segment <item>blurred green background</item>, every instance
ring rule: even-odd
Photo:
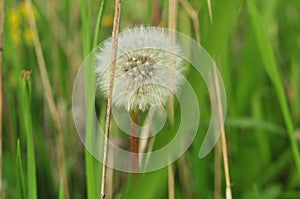
[[[32,4],[33,12],[27,9],[30,1],[5,0],[2,79],[3,85],[3,111],[2,140],[3,144],[2,167],[2,187],[4,199],[25,198],[29,199],[40,198],[92,199],[100,197],[101,165],[84,148],[76,132],[72,116],[72,89],[76,73],[85,57],[98,43],[111,36],[115,2],[107,0],[51,1],[34,0]],[[210,0],[178,0],[177,7],[176,29],[200,42],[216,62],[223,78],[227,97],[227,116],[225,126],[228,145],[229,166],[233,198],[244,199],[260,198],[265,199],[300,199],[300,158],[299,154],[300,124],[300,0],[232,0],[224,1]],[[187,152],[172,165],[174,180],[173,190],[176,198],[216,199],[225,198],[225,183],[220,144],[204,159],[197,158],[203,135],[200,133],[207,129],[210,113],[209,100],[206,85],[193,73],[189,73],[188,78],[197,92],[203,120],[200,124],[199,134]],[[140,175],[132,182],[129,174],[108,170],[107,198],[170,198],[168,183],[168,168],[154,172]],[[168,12],[170,5],[168,0],[127,0],[122,2],[120,21],[120,30],[142,24],[168,27]],[[34,30],[30,24],[30,13],[33,14],[42,51],[38,51]],[[42,52],[47,73],[41,72],[41,55],[35,52]],[[63,181],[63,174],[59,169],[64,161],[67,181]],[[51,88],[47,90],[45,86],[47,79],[43,74],[47,74]],[[105,101],[100,101],[100,106],[106,107]]]

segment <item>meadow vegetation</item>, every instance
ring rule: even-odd
[[[2,62],[2,142],[2,195],[8,199],[62,198],[71,199],[95,199],[100,197],[101,177],[101,164],[85,149],[76,132],[72,116],[72,92],[76,73],[84,59],[97,44],[111,36],[113,26],[114,8],[114,1],[100,0],[59,1],[25,0],[5,0],[5,12],[1,12],[0,17],[4,16],[4,24]],[[177,7],[176,30],[198,41],[207,51],[216,62],[224,81],[227,100],[227,113],[225,127],[227,141],[231,186],[233,198],[244,199],[300,199],[300,157],[299,153],[300,127],[300,0],[230,0],[226,1],[208,0],[178,0]],[[130,174],[109,170],[107,175],[111,179],[107,183],[107,197],[120,198],[170,198],[170,191],[174,193],[174,199],[204,198],[225,198],[225,182],[220,142],[206,158],[198,159],[198,153],[210,120],[210,104],[207,88],[200,76],[190,70],[186,76],[197,94],[201,115],[197,137],[187,152],[171,166],[175,182],[172,187],[168,186],[168,168],[149,173],[138,175],[133,184]],[[120,31],[139,25],[168,27],[169,0],[127,0],[121,2]],[[157,135],[154,149],[169,141],[166,137]],[[100,98],[95,102],[97,107],[106,107],[106,100]]]

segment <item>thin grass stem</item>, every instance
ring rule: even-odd
[[[169,0],[169,9],[168,24],[168,28],[171,30],[169,34],[170,34],[172,45],[173,47],[175,43],[175,32],[177,24],[177,4],[178,4],[177,0]],[[169,119],[172,125],[174,125],[174,94],[170,92],[168,102],[168,113]],[[171,62],[172,64],[168,67],[175,67],[173,66],[174,60],[174,56],[172,55],[170,56]],[[174,74],[171,73],[169,78],[171,79],[171,84],[174,84],[173,80],[174,78]],[[170,85],[170,87],[173,87],[173,85]]]
[[[113,27],[112,40],[112,53],[110,69],[110,76],[109,93],[107,103],[106,117],[105,134],[104,149],[103,160],[102,171],[101,192],[101,199],[105,198],[105,189],[106,171],[106,167],[108,144],[109,135],[109,131],[111,112],[112,94],[113,90],[114,76],[116,64],[117,51],[118,45],[118,40],[119,26],[121,7],[121,0],[116,0],[115,5],[115,10]]]
[[[229,168],[228,157],[227,144],[224,126],[223,126],[221,130],[221,138],[222,148],[223,160],[225,176],[226,188],[226,199],[232,199],[231,184],[230,179]],[[222,115],[223,111],[222,103],[221,102],[220,89],[219,87],[220,83],[218,82],[218,78],[214,78],[216,87],[215,88],[217,96],[217,100],[219,113],[220,119],[222,121],[224,121],[224,119]],[[214,77],[217,77],[216,66],[214,63],[213,73]]]
[[[211,24],[213,24],[213,16],[212,11],[211,0],[207,0],[207,2],[209,14]]]
[[[214,198],[217,199],[222,199],[222,166],[221,168],[222,160],[222,151],[220,139],[216,144],[214,151]]]
[[[3,103],[2,78],[2,67],[3,59],[2,61],[3,43],[3,32],[4,26],[5,8],[5,0],[2,0],[0,4],[1,7],[0,8],[1,12],[0,17],[0,199],[4,198],[4,196],[2,184],[2,119]]]
[[[57,108],[55,104],[49,79],[46,68],[46,66],[38,34],[38,32],[34,15],[32,7],[32,3],[31,0],[26,0],[28,12],[28,15],[30,27],[33,33],[33,37],[35,52],[37,56],[37,59],[41,77],[43,87],[45,91],[45,95],[49,108],[52,117],[54,121],[55,125],[57,129],[57,144],[58,166],[60,175],[63,179],[64,187],[65,198],[70,199],[66,173],[65,166],[64,147],[63,138],[62,125],[59,116]]]
[[[18,193],[19,199],[25,199],[26,197],[25,186],[24,179],[24,175],[22,166],[23,166],[21,154],[21,150],[20,141],[18,138],[17,143],[17,153],[16,157],[17,157],[16,163],[17,169],[17,183]]]
[[[180,0],[180,2],[185,10],[192,20],[194,29],[195,30],[196,38],[196,39],[199,44],[201,41],[200,32],[200,28],[198,16],[198,12],[194,10],[190,3],[186,0]]]
[[[177,25],[177,21],[178,1],[176,0],[169,0],[169,9],[168,28],[171,30],[169,34],[170,34],[171,42],[172,42],[172,46],[174,46],[176,38],[176,34],[175,32]],[[174,173],[173,168],[171,163],[169,166],[168,164],[168,195],[169,199],[174,199],[175,197],[175,192]],[[174,126],[174,94],[170,92],[169,94],[168,105],[169,120],[170,120],[172,126]],[[171,63],[169,67],[174,68],[175,58],[172,54],[170,57]],[[175,74],[171,73],[169,79],[170,77],[171,83],[170,88],[174,87],[174,75]]]
[[[172,164],[171,163],[168,167],[168,199],[175,199],[175,187],[174,172]]]

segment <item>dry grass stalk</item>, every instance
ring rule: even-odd
[[[211,24],[213,24],[213,17],[212,13],[211,0],[207,0],[208,8],[210,19]]]
[[[226,199],[232,199],[231,185],[230,180],[229,168],[228,157],[227,144],[224,126],[223,126],[221,130],[221,136],[222,150],[224,167],[226,186]],[[219,85],[218,78],[214,78],[215,80],[216,89],[217,95],[217,100],[219,109],[220,121],[223,121],[224,119],[222,115],[223,109],[221,102],[220,90]],[[214,63],[213,73],[214,71],[214,77],[217,77],[216,66]]]
[[[175,199],[175,185],[174,176],[174,172],[172,164],[171,163],[168,167],[168,198],[171,199]]]
[[[175,32],[177,24],[177,8],[178,4],[177,0],[169,0],[169,9],[168,24],[168,28],[173,31],[170,31],[171,42],[174,47],[176,36]],[[168,198],[170,199],[174,199],[175,197],[174,173],[173,168],[171,163],[168,167]],[[174,94],[170,92],[168,102],[168,106],[169,118],[171,122],[172,125],[174,125]],[[170,67],[174,67],[173,65],[174,61],[174,57],[172,54],[170,58],[171,59],[171,63]],[[171,84],[173,84],[174,74],[170,74]],[[174,85],[170,85],[171,89]]]
[[[178,168],[180,168],[181,173],[178,173],[179,184],[180,184],[184,198],[195,198],[193,192],[193,191],[195,187],[192,185],[191,180],[193,178],[194,172],[185,155],[182,155],[178,160]],[[201,191],[201,187],[197,187],[198,191]],[[197,199],[203,199],[199,196],[197,196]]]
[[[169,9],[168,24],[168,28],[173,31],[170,31],[170,35],[172,44],[175,44],[175,35],[177,14],[177,0],[169,0]],[[168,101],[168,107],[169,119],[173,126],[174,120],[174,97],[173,93],[170,92],[169,98]],[[173,65],[174,61],[174,57],[172,56],[170,57],[171,61],[170,67],[174,67]],[[175,74],[171,74],[170,79],[172,80],[174,75]],[[170,81],[171,83],[172,84],[173,81]],[[171,89],[173,85],[169,85],[171,86]]]
[[[50,83],[46,69],[46,66],[40,42],[36,25],[36,23],[33,12],[31,0],[26,0],[28,12],[29,22],[32,32],[33,32],[34,46],[36,54],[41,77],[43,87],[45,91],[45,96],[49,107],[50,113],[53,119],[58,132],[57,137],[57,144],[58,164],[60,176],[62,177],[64,190],[65,198],[68,199],[70,198],[69,193],[67,178],[65,167],[64,147],[63,140],[62,127],[57,108],[55,104]]]
[[[121,0],[116,0],[115,5],[115,9],[114,20],[112,38],[112,53],[110,69],[110,77],[109,92],[107,104],[106,118],[105,133],[104,151],[103,160],[102,172],[101,191],[101,199],[105,198],[105,189],[106,171],[107,151],[108,140],[109,136],[109,131],[111,112],[112,96],[113,88],[114,76],[116,64],[118,41],[119,25],[121,6]]]
[[[198,16],[198,12],[193,9],[193,8],[187,0],[180,0],[181,3],[183,7],[192,20],[194,29],[195,31],[196,36],[196,40],[200,43],[201,41],[200,32],[200,28]]]
[[[214,175],[215,173],[214,180],[214,198],[217,199],[222,199],[222,166],[221,168],[222,160],[222,151],[221,144],[220,140],[219,140],[216,145],[214,151]]]

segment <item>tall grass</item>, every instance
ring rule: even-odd
[[[33,131],[32,120],[31,107],[31,87],[30,72],[26,71],[22,71],[25,72],[22,74],[23,78],[22,86],[20,91],[22,96],[22,100],[21,104],[22,110],[21,109],[22,118],[24,129],[24,131],[26,135],[26,147],[28,151],[27,152],[27,184],[26,182],[27,188],[28,198],[37,199],[37,192],[36,171],[35,150],[34,151]],[[22,181],[22,172],[20,177],[21,177],[20,181]]]
[[[90,51],[95,48],[98,42],[99,32],[102,20],[106,6],[108,0],[103,0],[99,6],[96,25],[93,32],[94,36],[93,41],[91,38],[92,33],[91,18],[91,1],[86,2],[81,0],[80,4],[83,28],[83,32],[82,33],[83,37],[84,55],[87,56]],[[100,197],[100,187],[102,174],[100,172],[101,165],[86,149],[85,154],[86,169],[87,183],[87,199],[95,199]],[[90,97],[89,97],[91,93],[95,93],[95,75],[92,67],[88,67],[90,68],[85,68],[85,73],[86,85],[86,104],[87,108],[86,129],[86,143],[89,144],[93,142],[92,132],[94,128],[94,122],[93,118],[95,99]]]
[[[25,187],[24,177],[23,168],[22,160],[21,155],[21,151],[20,142],[18,139],[17,146],[17,159],[16,166],[17,168],[16,177],[18,193],[18,198],[22,199],[26,198]]]
[[[300,156],[298,144],[295,135],[295,130],[293,126],[293,123],[290,111],[288,105],[287,98],[284,89],[284,87],[281,80],[276,62],[272,48],[272,46],[268,40],[263,24],[261,21],[259,14],[252,1],[247,1],[249,8],[249,10],[254,30],[258,45],[258,48],[263,59],[264,65],[269,77],[274,85],[280,106],[283,116],[287,130],[288,135],[291,143],[291,146],[299,178],[300,178]]]

